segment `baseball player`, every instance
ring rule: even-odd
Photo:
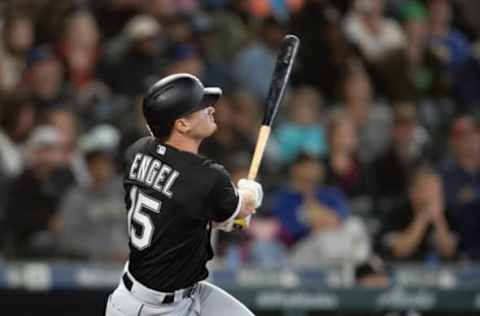
[[[226,315],[233,316],[254,315],[243,304],[221,289],[205,281],[208,275],[206,264],[213,256],[210,238],[212,229],[232,230],[233,222],[235,218],[248,218],[261,205],[263,194],[261,185],[254,181],[244,179],[240,180],[237,187],[232,183],[228,174],[222,166],[199,155],[197,150],[203,139],[213,134],[217,128],[213,116],[215,104],[223,92],[218,88],[205,88],[197,78],[188,74],[175,74],[156,82],[147,92],[143,102],[143,112],[152,136],[142,138],[128,148],[125,155],[124,176],[125,199],[128,212],[128,227],[130,255],[118,286],[108,299],[105,316],[154,316]]]

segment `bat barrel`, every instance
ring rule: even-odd
[[[290,74],[293,64],[293,62],[296,56],[300,40],[297,36],[289,34],[285,36],[283,40],[272,77],[272,81],[265,104],[265,113],[262,125],[270,126],[272,123],[275,117],[282,99]]]

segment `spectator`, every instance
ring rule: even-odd
[[[348,39],[353,43],[358,46],[361,52],[370,63],[375,63],[386,54],[389,50],[400,47],[405,43],[404,35],[399,25],[394,20],[384,17],[385,0],[355,0],[353,8],[345,19],[345,31]]]
[[[70,155],[75,148],[77,140],[78,132],[77,120],[73,112],[59,108],[61,109],[53,109],[45,113],[45,118],[46,124],[51,125],[58,129],[63,135],[68,152]],[[67,156],[66,159],[69,160],[72,156]]]
[[[243,50],[239,52],[233,63],[233,69],[234,79],[241,89],[244,89],[260,100],[265,100],[267,96],[278,50],[282,40],[286,32],[285,26],[271,17],[264,20],[262,24],[261,35],[257,40]]]
[[[229,68],[229,61],[221,53],[219,38],[219,29],[214,20],[209,16],[205,14],[199,14],[199,15],[192,17],[192,28],[195,40],[194,43],[198,48],[199,54],[204,63],[205,69],[202,75],[202,81],[207,86],[220,86],[225,91],[232,91],[234,87],[232,75]]]
[[[451,26],[452,16],[453,16],[450,0],[428,0],[428,6],[430,13],[430,44],[435,53],[439,56],[442,66],[446,73],[453,95],[461,105],[469,107],[476,106],[480,103],[480,94],[479,90],[480,84],[480,61],[472,57],[473,54],[471,45],[463,34]]]
[[[157,45],[158,36],[162,33],[160,25],[153,17],[145,15],[137,15],[128,22],[123,31],[122,36],[127,43],[125,48],[121,52],[116,52],[114,56],[107,54],[102,61],[102,65],[100,74],[100,78],[106,82],[111,89],[117,93],[132,97],[141,95],[149,84],[159,78],[163,68],[162,57],[162,52]]]
[[[403,24],[408,41],[405,45],[387,52],[378,64],[378,71],[383,82],[386,96],[395,101],[403,101],[407,100],[416,101],[420,101],[426,98],[446,96],[448,89],[448,83],[444,75],[440,66],[440,61],[437,55],[433,53],[428,44],[428,13],[422,4],[417,1],[408,1],[401,9]]]
[[[332,211],[341,218],[345,218],[348,213],[347,201],[341,192],[337,188],[323,186],[324,172],[324,168],[320,160],[316,157],[301,153],[297,157],[291,166],[289,172],[289,179],[281,189],[274,193],[274,198],[272,212],[279,220],[282,227],[281,236],[283,240],[287,245],[291,245],[305,237],[310,233],[311,229],[315,230],[314,223],[308,221],[315,218],[308,217],[310,213],[331,215]],[[335,219],[335,216],[329,216],[329,220]]]
[[[459,237],[459,253],[469,258],[476,259],[480,258],[480,249],[478,242],[480,227],[480,222],[477,211],[480,204],[480,141],[479,132],[472,117],[467,115],[463,115],[456,118],[452,123],[451,136],[451,144],[453,156],[444,162],[442,171],[444,187],[446,194],[447,205],[452,214],[453,221]]]
[[[249,258],[248,263],[261,268],[278,268],[285,267],[287,264],[288,256],[286,247],[277,239],[280,228],[280,224],[276,218],[269,213],[264,211],[262,211],[257,214],[252,222],[248,232],[251,236],[252,239],[249,246]]]
[[[98,124],[105,123],[120,125],[124,123],[132,112],[131,100],[120,95],[113,93],[105,83],[96,79],[81,90],[76,92],[73,99],[69,100],[72,104],[72,109],[75,113],[81,127],[86,130],[91,128]]]
[[[424,151],[427,139],[426,131],[419,124],[415,107],[412,103],[399,104],[395,107],[393,127],[391,132],[392,138],[392,143],[386,151],[373,162],[372,170],[375,170],[374,181],[374,191],[376,203],[376,211],[388,214],[389,211],[396,208],[396,204],[401,203],[407,198],[407,192],[408,174],[411,167],[424,158]]]
[[[443,64],[452,76],[466,63],[470,56],[471,52],[471,47],[464,35],[451,27],[452,13],[451,5],[449,0],[427,0],[430,20],[430,39],[432,47],[439,56]]]
[[[25,166],[23,151],[24,144],[30,133],[34,123],[35,115],[32,104],[27,97],[19,96],[15,96],[4,99],[0,106],[0,232],[0,245],[3,244],[3,239],[5,230],[4,223],[5,216],[4,211],[10,185],[12,180],[22,173]]]
[[[249,145],[249,149],[245,148],[244,153],[246,156],[250,157],[258,136],[258,129],[261,124],[262,116],[260,102],[247,92],[238,89],[232,96],[232,101],[235,118],[232,122],[234,128],[240,132],[242,136]],[[261,167],[262,179],[267,182],[271,180],[270,178],[276,174],[281,165],[281,161],[276,147],[273,140],[272,140],[265,150]]]
[[[96,65],[99,54],[99,32],[95,20],[89,11],[76,11],[65,18],[65,24],[64,33],[58,48],[61,56],[65,59],[67,75],[69,81],[75,91],[80,91],[96,80]]]
[[[159,21],[165,23],[175,18],[179,13],[179,7],[176,2],[177,1],[171,0],[151,0],[143,3],[145,13],[149,14]]]
[[[186,15],[177,15],[171,18],[166,26],[165,31],[166,35],[168,39],[168,44],[170,48],[175,48],[178,46],[187,46],[193,44],[194,39],[195,35],[193,29],[194,25],[191,20],[190,16]]]
[[[201,78],[208,76],[206,66],[204,61],[198,53],[196,47],[190,44],[182,44],[174,47],[171,51],[170,62],[166,67],[164,74],[189,73]]]
[[[30,55],[28,61],[28,66],[26,74],[26,82],[27,86],[31,91],[36,111],[40,115],[64,102],[68,95],[67,89],[64,85],[64,67],[60,60],[56,57],[48,46],[44,46],[35,49]]]
[[[64,253],[70,256],[92,260],[123,261],[127,256],[127,233],[125,225],[125,212],[123,202],[123,191],[120,179],[116,176],[114,156],[119,138],[118,131],[108,126],[102,126],[93,130],[82,139],[90,180],[89,185],[79,185],[72,188],[62,199],[60,206],[59,222],[61,222],[63,228],[58,237],[61,242],[61,246]]]
[[[349,208],[342,209],[319,200],[312,203],[308,202],[304,210],[310,233],[303,239],[298,242],[293,248],[290,258],[291,263],[298,267],[308,267],[313,268],[318,267],[324,264],[357,264],[366,260],[370,254],[370,240],[364,223],[358,218],[349,214]]]
[[[362,164],[358,158],[358,136],[355,131],[355,126],[352,119],[343,112],[338,112],[330,117],[328,129],[328,146],[329,150],[325,162],[326,173],[325,182],[340,189],[349,198],[353,212],[358,214],[358,212],[367,211],[365,208],[371,208],[367,200],[367,195],[371,193],[367,173],[367,168]]]
[[[238,91],[232,95],[232,101],[234,105],[235,111],[235,118],[234,123],[240,131],[244,131],[245,135],[248,135],[248,137],[252,143],[256,142],[256,139],[258,135],[258,128],[261,124],[261,108],[260,104],[253,96],[248,93],[244,91]]]
[[[24,172],[13,180],[6,203],[5,211],[8,241],[15,257],[50,256],[55,254],[56,247],[53,233],[60,228],[55,216],[58,210],[58,204],[61,197],[72,183],[72,177],[66,170],[64,158],[64,138],[60,131],[50,126],[40,126],[35,129],[28,141],[29,165]]]
[[[63,151],[65,163],[70,167],[71,172],[72,172],[76,182],[81,183],[85,183],[88,179],[85,165],[78,150],[77,141],[78,141],[79,129],[77,119],[73,112],[61,108],[53,109],[45,113],[44,120],[45,120],[45,124],[50,125],[58,129],[62,134],[64,141],[64,149]]]
[[[341,86],[342,100],[343,104],[341,105],[348,116],[352,118],[354,122],[356,132],[359,136],[359,159],[365,163],[371,162],[378,155],[385,150],[390,140],[388,136],[388,131],[391,124],[391,110],[381,103],[375,103],[370,78],[360,65],[353,64],[347,72]]]
[[[286,164],[290,164],[301,151],[318,157],[322,157],[326,154],[327,148],[325,133],[320,120],[320,109],[321,103],[320,96],[314,88],[305,86],[295,89],[288,107],[289,115],[288,119],[281,125],[275,133],[275,138],[278,144],[278,148],[281,160]]]
[[[305,5],[302,10],[292,17],[292,32],[301,36],[301,49],[299,49],[297,59],[292,77],[295,81],[314,86],[319,88],[325,98],[330,102],[334,101],[338,97],[336,94],[341,81],[343,72],[356,54],[354,48],[347,40],[342,28],[342,16],[334,6],[340,1],[306,1]],[[314,32],[310,30],[319,30]]]
[[[78,136],[81,131],[79,128],[77,119],[74,112],[62,107],[57,107],[46,112],[42,119],[47,125],[51,125],[55,127],[61,131],[65,139],[68,149],[73,150],[77,144],[77,140]]]
[[[34,37],[33,23],[31,17],[22,12],[14,11],[8,14],[3,22],[2,36],[2,40],[0,44],[0,92],[4,92],[12,93],[19,85],[26,67],[27,54],[33,45]]]
[[[333,209],[326,207],[322,207],[315,210],[311,209],[311,226],[312,232],[306,237],[295,245],[290,256],[290,261],[294,266],[306,268],[315,268],[327,264],[356,264],[365,260],[370,254],[370,240],[365,226],[359,218],[353,216],[349,216],[342,218]]]
[[[408,189],[408,203],[401,206],[383,219],[383,227],[380,239],[380,247],[385,257],[392,260],[421,261],[434,261],[440,259],[452,259],[456,252],[457,241],[456,237],[450,228],[444,202],[445,198],[442,186],[441,177],[433,170],[427,167],[420,167],[412,175]]]
[[[23,146],[33,127],[35,120],[35,112],[29,98],[21,96],[13,96],[4,99],[0,108],[0,173],[2,176],[2,182],[7,179],[17,176],[22,172],[24,167]]]
[[[218,40],[215,46],[210,49],[220,56],[225,60],[230,61],[239,51],[243,49],[245,45],[253,34],[249,33],[250,29],[250,25],[254,20],[252,16],[248,14],[248,3],[244,1],[231,1],[227,4],[229,5],[229,10],[221,10],[213,11],[210,15],[216,28],[215,31],[215,35]]]

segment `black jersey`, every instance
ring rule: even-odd
[[[223,222],[233,216],[239,204],[239,198],[227,172],[222,166],[202,157],[161,143],[154,137],[146,137],[139,140],[127,149],[124,170],[124,186],[126,193],[125,199],[128,212],[128,227],[130,252],[129,271],[137,280],[146,286],[159,291],[168,292],[190,286],[208,276],[206,264],[213,256],[210,240],[211,222]]]

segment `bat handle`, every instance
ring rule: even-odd
[[[262,160],[266,145],[271,131],[271,127],[267,125],[262,125],[259,132],[255,149],[253,157],[250,166],[248,174],[248,179],[255,180]]]
[[[271,131],[271,127],[267,125],[262,125],[260,129],[253,157],[250,166],[248,175],[248,179],[255,180],[262,160],[266,145]],[[235,219],[234,224],[235,229],[246,229],[249,225],[249,219],[243,218],[239,219]]]

